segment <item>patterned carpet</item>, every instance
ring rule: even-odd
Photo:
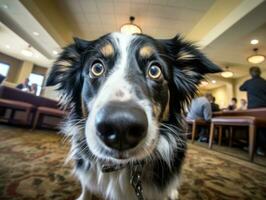
[[[35,199],[42,200],[71,200],[77,198],[80,191],[79,184],[71,175],[71,170],[70,166],[64,164],[64,160],[67,154],[69,146],[63,144],[62,137],[51,131],[31,131],[24,129],[7,127],[0,124],[0,200],[31,200]],[[247,162],[236,159],[193,145],[189,145],[189,147],[183,171],[183,179],[180,191],[181,200],[234,200],[239,199],[248,200],[266,200],[266,169]]]

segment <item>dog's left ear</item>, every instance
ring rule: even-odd
[[[170,83],[170,108],[172,114],[170,118],[174,119],[177,113],[180,113],[180,110],[184,109],[184,104],[189,104],[191,100],[196,95],[200,81],[204,79],[204,75],[208,73],[214,73],[221,72],[221,69],[217,65],[212,62],[192,44],[183,40],[183,37],[177,36],[172,39],[166,40],[159,40],[166,51],[167,57],[171,59],[169,61],[172,73],[172,77]]]
[[[166,48],[171,57],[175,60],[176,66],[175,67],[197,80],[198,83],[201,80],[205,74],[210,73],[215,73],[223,71],[215,64],[207,58],[204,54],[200,52],[196,46],[189,42],[184,41],[182,37],[178,35],[177,36],[171,39],[167,40],[160,40],[162,43]]]

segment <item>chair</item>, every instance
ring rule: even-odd
[[[254,160],[254,152],[256,136],[256,128],[259,127],[266,127],[266,119],[252,116],[226,116],[222,117],[217,117],[212,119],[211,122],[210,132],[209,147],[211,150],[214,136],[214,132],[215,126],[219,126],[219,144],[221,144],[222,131],[222,127],[224,126],[228,126],[230,127],[230,131],[229,135],[230,139],[230,143],[229,146],[233,145],[232,144],[232,140],[233,128],[235,126],[248,126],[249,128],[249,158],[251,162]]]
[[[200,126],[205,126],[209,127],[210,126],[210,122],[206,121],[202,119],[190,120],[188,119],[186,120],[189,126],[190,124],[192,127],[192,137],[191,142],[194,143],[196,134],[197,127]],[[187,131],[188,133],[188,130]]]
[[[53,117],[62,118],[66,115],[66,112],[55,108],[44,107],[40,106],[41,107],[38,107],[36,112],[35,117],[33,124],[32,129],[34,129],[38,126],[42,126],[43,122],[43,117],[45,116],[49,116]]]
[[[18,111],[22,111],[25,113],[25,117],[21,120],[21,124],[26,125],[30,125],[31,121],[30,119],[31,113],[31,112],[35,110],[35,106],[31,104],[19,101],[12,100],[6,99],[4,99],[0,98],[0,108],[7,109],[11,109],[11,113],[9,118],[7,120],[8,123],[12,123],[15,121],[14,118],[16,112]],[[3,112],[3,116],[4,114],[6,112]]]

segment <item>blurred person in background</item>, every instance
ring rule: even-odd
[[[237,108],[237,100],[234,96],[231,100],[231,101],[228,107],[227,106],[227,110],[236,110]]]
[[[29,92],[33,94],[36,95],[37,95],[38,85],[35,83],[34,82],[31,86],[31,91]]]
[[[248,109],[253,108],[255,108],[266,107],[266,80],[261,77],[261,71],[259,67],[251,67],[249,71],[251,76],[251,79],[248,80],[243,83],[240,87],[240,91],[246,91],[247,93]]]
[[[189,111],[187,115],[187,120],[191,120],[202,119],[206,121],[210,121],[212,117],[211,101],[213,100],[213,97],[211,93],[206,93],[204,96],[200,97],[198,97],[192,100],[191,105],[189,109]],[[202,127],[200,127],[199,134],[199,139],[197,139],[201,142],[207,142],[208,140],[208,136],[206,128]]]
[[[251,78],[243,83],[240,87],[240,91],[246,91],[247,93],[248,106],[247,107],[248,109],[255,108],[259,108],[266,107],[266,80],[261,77],[261,71],[259,67],[255,66],[254,66],[249,69],[249,71]],[[257,130],[257,148],[256,153],[261,156],[265,156],[266,146],[266,128],[262,128]]]
[[[0,75],[0,85],[3,81],[4,83],[4,81],[6,77],[1,74]]]
[[[26,92],[30,92],[31,90],[31,86],[29,84],[29,78],[26,78],[23,83],[18,84],[16,87],[16,88]]]
[[[245,99],[241,99],[240,102],[240,108],[239,106],[238,110],[246,110],[247,108],[247,101]]]
[[[212,97],[211,106],[212,112],[216,112],[220,111],[220,109],[219,105],[215,103],[215,99],[216,100],[214,96]]]

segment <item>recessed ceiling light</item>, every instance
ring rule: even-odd
[[[209,83],[206,81],[201,81],[201,85],[203,86],[207,86]]]
[[[53,50],[53,54],[56,55],[59,53],[55,50]]]
[[[254,45],[259,43],[259,40],[256,39],[252,39],[250,42],[250,44]]]
[[[29,50],[25,49],[20,52],[27,57],[32,57],[33,55],[33,53]]]
[[[216,83],[216,80],[214,80],[210,81],[214,84]]]
[[[37,32],[33,32],[33,35],[37,36],[41,35]]]
[[[8,9],[8,5],[4,4],[0,6],[1,7],[5,9]]]
[[[10,49],[10,45],[6,45],[4,46],[8,49]]]

